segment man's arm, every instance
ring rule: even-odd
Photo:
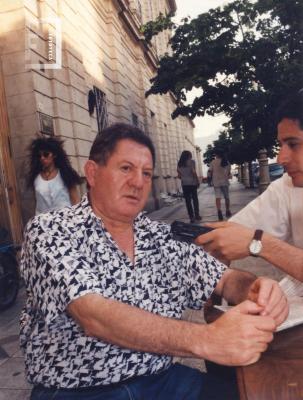
[[[88,336],[92,336],[119,346],[140,351],[182,356],[188,356],[208,359],[226,365],[247,365],[257,361],[272,339],[276,325],[271,317],[258,315],[264,308],[253,302],[247,301],[240,304],[213,323],[208,325],[176,320],[159,316],[129,305],[112,300],[106,299],[96,294],[89,294],[72,301],[68,307],[68,312],[79,324]]]
[[[196,244],[203,246],[205,250],[209,252],[218,258],[222,258],[230,261],[243,258],[250,255],[249,249],[249,245],[254,235],[254,230],[232,222],[221,222],[217,223],[206,224],[216,229],[206,234],[199,236],[196,240]],[[262,235],[262,249],[260,256],[285,272],[303,282],[303,249],[297,248],[266,233]]]
[[[70,200],[72,205],[74,205],[78,203],[79,203],[80,199],[80,198],[77,186],[74,186],[69,189],[69,194]]]
[[[303,282],[303,249],[294,246],[275,238],[270,235],[265,233],[262,238],[262,250],[260,256],[295,278]]]
[[[135,350],[179,356],[188,356],[208,359],[225,365],[247,365],[256,361],[272,339],[272,334],[278,324],[284,321],[288,312],[287,304],[279,285],[275,282],[268,279],[257,278],[251,274],[234,270],[227,270],[216,287],[216,293],[224,296],[230,301],[237,302],[247,298],[248,300],[243,302],[210,325],[199,324],[162,317],[135,307],[114,300],[106,299],[100,295],[94,294],[85,295],[71,302],[67,308],[68,312],[79,324],[84,330],[86,334],[117,345]]]

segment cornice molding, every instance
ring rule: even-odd
[[[135,14],[131,10],[129,6],[129,2],[126,0],[118,0],[118,4],[121,9],[119,15],[128,27],[134,36],[135,40],[139,43],[144,53],[154,69],[156,70],[158,65],[158,58],[152,46],[147,43],[142,32],[140,30],[140,23]]]

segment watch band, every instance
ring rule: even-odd
[[[263,230],[259,229],[256,229],[254,235],[253,240],[257,240],[260,241],[262,237],[263,233]]]

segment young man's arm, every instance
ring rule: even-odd
[[[262,239],[262,250],[260,256],[284,271],[295,278],[303,282],[303,249],[294,246],[275,238],[271,235],[264,233]]]
[[[206,225],[217,228],[206,234],[199,236],[196,240],[196,244],[202,245],[204,249],[218,258],[222,258],[230,261],[244,258],[250,255],[249,249],[249,245],[254,235],[255,230],[232,222],[219,222]],[[262,235],[262,250],[259,256],[266,260],[290,275],[303,282],[303,249],[297,248],[266,233]]]

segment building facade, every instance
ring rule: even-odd
[[[0,50],[2,90],[1,116],[7,115],[8,126],[1,128],[3,147],[8,149],[5,154],[1,154],[0,162],[3,171],[1,203],[6,202],[6,211],[11,207],[7,195],[6,180],[8,161],[13,166],[16,178],[13,195],[16,196],[15,209],[20,208],[23,223],[34,214],[33,193],[26,188],[28,161],[27,148],[32,139],[40,135],[55,135],[64,140],[64,145],[74,167],[81,175],[93,140],[105,126],[117,122],[134,124],[150,135],[155,144],[157,152],[157,161],[152,193],[147,206],[150,210],[161,206],[161,193],[176,192],[181,186],[176,176],[176,164],[182,150],[191,150],[197,162],[199,175],[202,171],[199,149],[194,143],[193,122],[183,116],[172,121],[171,114],[175,106],[175,100],[171,94],[145,98],[145,94],[155,73],[159,57],[169,50],[168,45],[169,32],[164,32],[154,38],[150,46],[146,43],[140,29],[141,25],[163,13],[174,11],[176,7],[174,0],[1,0],[0,5]]]

